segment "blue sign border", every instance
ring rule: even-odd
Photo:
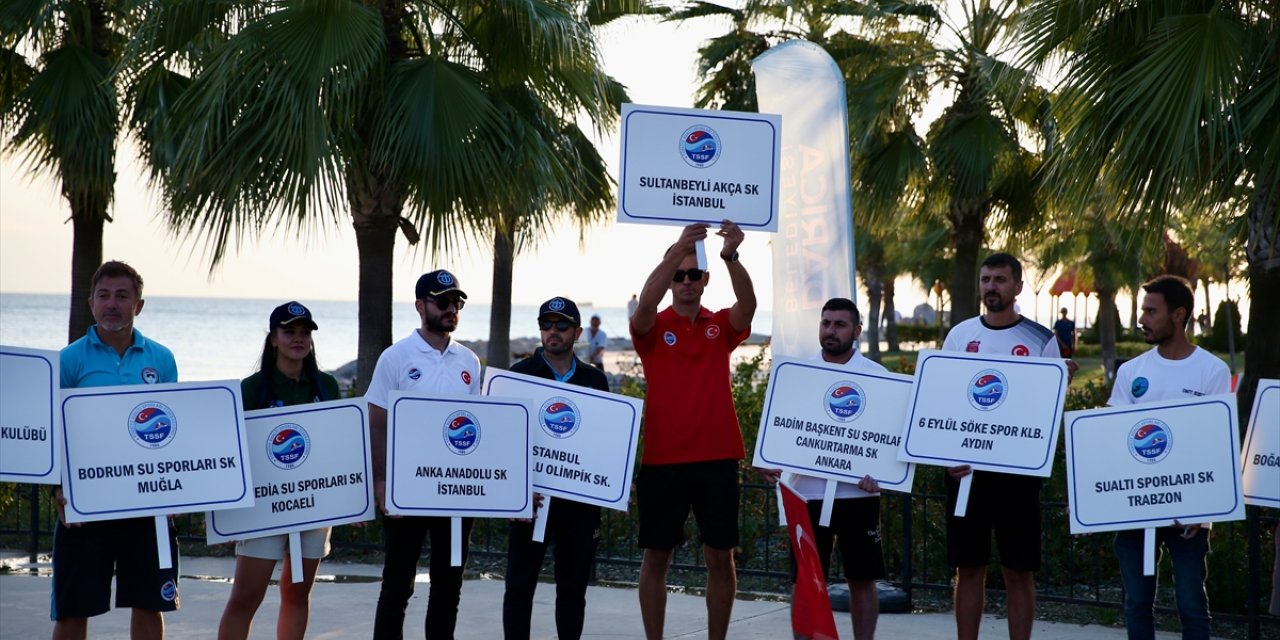
[[[240,531],[223,532],[217,525],[217,516],[220,511],[210,511],[209,525],[219,536],[232,537],[242,534],[249,534],[269,531],[284,534],[294,531],[302,531],[317,528],[313,526],[302,529],[295,529],[304,525],[331,526],[324,524],[359,516],[369,509],[368,497],[371,491],[366,491],[366,505],[357,512],[339,516],[296,523],[279,527],[265,527]],[[285,416],[294,416],[323,411],[332,411],[336,409],[354,409],[362,416],[360,422],[362,430],[367,422],[364,417],[367,412],[367,404],[364,410],[358,403],[339,407],[321,408],[305,408],[311,405],[296,405],[300,410],[272,414],[268,416],[245,416],[247,434],[249,420],[276,420]],[[371,463],[365,465],[365,476],[366,486],[371,487],[373,482]],[[364,447],[364,437],[361,433],[361,443]],[[369,460],[367,448],[365,459]],[[247,536],[251,537],[264,537],[262,536]]]
[[[869,372],[840,368],[839,372],[843,375],[851,375],[872,378],[889,382],[909,385],[913,385],[914,381],[888,377],[881,375],[877,372]],[[826,367],[815,364],[808,364],[797,362],[784,362],[777,365],[774,371],[774,376],[785,367],[792,366],[804,369],[814,369],[826,372],[834,372],[838,368],[831,366]],[[831,470],[825,468],[807,467],[783,463],[768,459],[761,448],[760,458],[764,462],[777,465],[789,469],[800,469],[825,474],[834,474]],[[876,482],[887,487],[900,487],[905,484],[910,473],[909,468],[900,479],[894,480],[875,478]],[[770,415],[776,389],[771,387],[765,400],[762,416]],[[835,474],[851,480],[853,485],[862,479],[865,475]],[[764,424],[757,438],[762,440],[770,425]],[[902,464],[909,465],[914,463],[904,462]]]
[[[229,387],[224,385],[194,386],[160,391],[150,388],[146,385],[137,385],[138,390],[97,393],[81,393],[63,398],[62,405],[64,445],[63,449],[66,465],[68,484],[74,484],[74,479],[70,477],[70,442],[66,432],[67,427],[65,416],[67,402],[74,399],[107,396],[152,395],[159,393],[169,394],[174,393],[213,390],[225,391],[231,396],[233,413],[236,417],[236,424],[241,421],[240,414],[241,410],[240,403],[235,402],[235,392]],[[200,507],[238,502],[247,494],[249,484],[245,475],[245,462],[242,458],[240,468],[241,494],[234,498],[220,501],[154,505],[143,508],[94,511],[85,511],[75,507],[76,511],[82,515],[123,514],[139,512],[152,512],[158,509]],[[234,430],[237,436],[238,451],[245,451],[245,442],[239,439],[240,434],[239,430]],[[75,499],[75,491],[71,490],[71,500]],[[214,509],[197,509],[196,511]]]
[[[56,460],[55,455],[56,443],[51,439],[58,434],[58,429],[54,428],[54,420],[59,393],[58,381],[54,381],[52,361],[47,357],[33,354],[21,353],[5,350],[0,350],[0,355],[7,356],[29,358],[41,361],[49,368],[49,386],[50,390],[49,403],[49,421],[51,438],[49,450],[49,465],[47,470],[39,473],[22,473],[5,470],[4,475],[11,477],[24,477],[45,478],[54,474]]]
[[[1037,466],[1024,466],[1000,464],[977,460],[919,455],[909,450],[910,436],[913,430],[911,426],[916,420],[916,408],[919,403],[920,385],[917,384],[912,396],[912,403],[907,422],[902,447],[912,457],[942,461],[951,466],[966,464],[978,464],[987,467],[998,467],[1013,470],[1025,470],[1038,471],[1052,465],[1052,453],[1057,444],[1056,438],[1047,439],[1045,455]],[[930,354],[917,363],[916,381],[923,376],[923,370],[933,359],[947,359],[977,361],[992,364],[1010,364],[1016,367],[1049,367],[1059,371],[1060,375],[1056,405],[1053,412],[1053,416],[1060,416],[1065,404],[1065,386],[1068,382],[1068,376],[1054,365],[1047,363],[970,357],[958,352],[940,352]],[[1054,424],[1049,426],[1051,434]]]
[[[713,113],[704,116],[666,111],[636,108],[628,112],[626,120],[637,114],[645,114],[686,118],[700,118],[739,121],[767,125],[773,132],[774,150],[770,159],[772,180],[776,181],[779,174],[778,159],[776,148],[780,133],[771,121],[764,119],[739,116],[718,115]],[[637,214],[626,209],[626,182],[627,168],[626,164],[628,141],[625,135],[621,141],[621,165],[619,169],[618,198],[619,207],[628,217],[643,220],[659,221],[685,224],[706,221],[702,219],[656,216]],[[742,229],[759,230],[766,229],[778,214],[778,203],[774,186],[771,181],[770,210],[768,218],[762,223],[751,224],[734,221]],[[624,127],[629,134],[630,129],[625,127],[625,120]]]
[[[443,514],[458,513],[490,513],[499,514],[520,513],[528,506],[532,498],[531,494],[526,496],[526,503],[517,509],[437,508],[405,507],[395,501],[394,495],[388,495],[387,500],[395,504],[396,508],[406,512],[419,512],[429,516],[451,517]],[[390,419],[393,410],[399,403],[409,401],[435,403],[456,403],[456,399],[431,398],[404,396],[394,401],[388,411],[388,449],[386,474],[389,479],[394,473],[395,428]],[[486,400],[481,400],[482,396],[478,396],[473,400],[468,398],[468,404],[474,404],[515,407],[525,413],[525,427],[524,432],[525,470],[529,474],[530,450],[527,426],[530,419],[527,407],[520,403]]]
[[[1078,509],[1071,509],[1071,519],[1085,527],[1096,527],[1123,524],[1136,524],[1154,522],[1166,522],[1171,518],[1148,518],[1088,523],[1081,520]],[[1151,413],[1154,409],[1140,405],[1126,405],[1134,408],[1122,411],[1108,412],[1105,416],[1089,415],[1077,417],[1064,427],[1069,430],[1073,430],[1077,422],[1099,418],[1138,413]],[[1182,515],[1177,519],[1193,522],[1198,518],[1229,514],[1239,506],[1238,501],[1225,511]],[[1232,482],[1237,485],[1241,480],[1240,456],[1237,452],[1230,456],[1233,465]],[[1215,404],[1219,404],[1226,408],[1229,417],[1232,412],[1227,403],[1221,400],[1193,402],[1179,406],[1190,407]],[[1070,458],[1072,462],[1070,478],[1074,481],[1080,477],[1076,472],[1076,457],[1072,448]],[[1229,440],[1236,426],[1230,424],[1226,434]],[[1074,438],[1068,438],[1069,442],[1074,446]],[[1075,486],[1068,486],[1068,490],[1075,490]],[[1239,492],[1237,487],[1237,491],[1233,491],[1233,495]]]
[[[600,391],[587,387],[580,387],[573,390],[606,401],[623,405],[632,413],[634,423],[636,416],[635,408],[629,403],[610,397],[602,396]],[[547,382],[539,382],[494,372],[489,379],[489,383],[500,378],[505,378],[512,381],[550,388],[558,391],[563,388]],[[592,500],[606,500],[601,498],[587,494],[558,489],[532,483],[532,469],[530,469],[531,484],[533,488],[553,491],[560,495],[571,495],[586,498]],[[638,429],[629,438],[628,448],[634,453]],[[613,503],[619,503],[624,497],[624,491],[620,486],[618,497],[607,501]],[[489,391],[489,385],[485,385],[485,393]],[[634,470],[634,458],[632,458],[632,467]],[[532,463],[532,454],[529,459]]]

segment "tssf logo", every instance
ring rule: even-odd
[[[137,406],[130,412],[128,422],[131,437],[140,445],[146,448],[156,449],[166,446],[177,432],[172,410],[162,403],[154,402],[146,402]]]
[[[847,380],[838,382],[827,389],[825,395],[825,408],[828,415],[838,421],[849,422],[859,417],[865,406],[865,395],[863,391],[856,383]]]
[[[696,168],[707,168],[716,162],[720,154],[721,147],[719,138],[715,131],[704,125],[696,125],[685,130],[682,136],[680,148],[681,156],[687,164]]]
[[[540,417],[544,431],[552,437],[561,439],[570,437],[576,432],[580,424],[580,414],[575,404],[567,398],[561,397],[553,397],[541,406]]]
[[[1168,426],[1160,420],[1152,419],[1146,419],[1134,425],[1129,434],[1128,443],[1131,454],[1139,461],[1145,463],[1155,463],[1165,458],[1171,450],[1171,431]]]
[[[477,448],[480,437],[480,426],[476,417],[468,411],[458,411],[449,415],[444,424],[444,437],[446,446],[454,453],[460,455],[467,455],[473,453]]]
[[[280,469],[292,469],[303,464],[309,453],[310,447],[309,434],[299,425],[291,423],[286,423],[278,426],[270,432],[267,441],[267,449],[272,463]]]
[[[969,399],[972,406],[983,411],[991,410],[1001,405],[1007,395],[1007,382],[1002,373],[993,369],[980,371],[969,383]]]

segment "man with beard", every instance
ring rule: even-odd
[[[510,527],[503,615],[504,636],[508,640],[528,640],[535,590],[548,543],[554,542],[556,604],[555,611],[557,637],[563,640],[577,640],[581,637],[584,621],[585,597],[595,551],[601,516],[601,507],[555,497],[536,513],[535,517],[548,517],[544,542],[533,541],[534,523],[528,520],[513,520]],[[602,371],[578,359],[572,348],[583,331],[578,305],[568,298],[558,297],[544,302],[539,309],[538,320],[542,345],[530,356],[512,366],[511,371],[608,392],[608,379]]]
[[[639,598],[646,637],[653,640],[663,637],[666,599],[666,576],[676,547],[684,541],[684,523],[691,509],[698,524],[708,575],[706,593],[708,638],[722,640],[726,635],[736,590],[733,550],[738,543],[739,463],[744,457],[743,443],[731,393],[729,360],[733,351],[748,335],[757,303],[750,277],[736,252],[745,235],[737,225],[725,219],[717,233],[725,240],[719,256],[726,266],[736,301],[732,307],[713,312],[700,305],[710,275],[696,264],[695,243],[706,238],[709,225],[700,222],[686,226],[646,281],[630,324],[634,347],[641,360],[648,388],[644,412],[644,448],[637,484],[640,527],[638,543],[644,550],[639,579]],[[672,305],[659,313],[658,306],[669,290],[672,295]]]
[[[51,617],[54,621],[53,639],[87,638],[88,619],[110,610],[112,577],[116,582],[116,608],[131,607],[131,638],[164,638],[163,613],[178,609],[178,548],[172,527],[169,543],[173,566],[168,569],[159,569],[155,519],[146,517],[68,524],[65,517],[66,500],[60,487],[53,488],[58,519],[53,539]],[[144,310],[143,279],[133,267],[120,261],[104,262],[92,276],[89,303],[95,322],[85,335],[60,351],[60,387],[67,388],[169,383],[177,382],[178,373],[171,350],[148,338],[134,328],[134,318]]]
[[[956,567],[954,604],[959,640],[977,639],[984,605],[986,572],[990,557],[990,539],[994,530],[1007,596],[1009,638],[1013,640],[1030,639],[1034,617],[1035,597],[1034,573],[1040,566],[1040,477],[984,471],[974,473],[968,464],[949,468],[945,480],[947,491],[947,541],[949,565]],[[1017,356],[1061,357],[1055,334],[1049,329],[1018,314],[1013,303],[1023,287],[1021,263],[1008,253],[995,253],[981,264],[979,287],[986,313],[953,325],[946,338],[942,350]],[[965,517],[954,516],[960,479],[972,473],[974,477]],[[1073,373],[1077,365],[1068,359],[1068,370]]]
[[[881,544],[879,520],[880,506],[878,483],[868,474],[856,484],[838,483],[829,527],[818,526],[827,480],[795,473],[792,478],[792,486],[806,501],[825,578],[827,578],[834,542],[839,541],[844,572],[850,591],[850,610],[855,640],[870,640],[874,637],[879,611],[876,581],[886,575]],[[860,355],[855,345],[862,331],[859,311],[854,303],[846,298],[832,298],[823,305],[819,327],[820,359],[825,362],[842,365],[854,371],[867,372],[886,372],[885,366]],[[793,556],[791,577],[795,581],[797,568]]]
[[[385,514],[387,413],[390,392],[397,390],[411,391],[423,394],[480,394],[480,360],[469,348],[451,339],[467,297],[453,274],[445,270],[437,270],[420,276],[415,288],[415,306],[422,325],[408,336],[387,348],[380,356],[365,396],[369,407],[375,498]],[[399,517],[386,515],[382,520],[385,556],[381,590],[376,610],[374,639],[403,637],[404,611],[414,590],[417,565],[426,535],[431,536],[430,579],[425,635],[428,640],[453,638],[464,568],[450,566],[450,519],[446,517]],[[472,518],[462,518],[462,559],[465,566]]]
[[[1192,397],[1230,392],[1230,375],[1227,367],[1219,358],[1189,342],[1185,330],[1193,314],[1194,297],[1189,282],[1177,276],[1162,275],[1143,285],[1144,294],[1139,321],[1146,342],[1156,347],[1119,366],[1108,405],[1113,406],[1184,399]],[[1185,638],[1209,638],[1210,618],[1204,584],[1207,576],[1205,558],[1209,548],[1209,525],[1177,523],[1173,526],[1158,528],[1156,534],[1157,549],[1162,544],[1171,556],[1177,607]],[[1143,530],[1118,531],[1114,544],[1124,586],[1126,627],[1130,639],[1155,638],[1153,605],[1158,577],[1143,575]]]

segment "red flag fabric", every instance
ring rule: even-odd
[[[797,563],[797,575],[792,602],[792,620],[794,639],[799,640],[838,640],[838,634],[812,527],[804,499],[785,483],[779,483],[793,552]]]

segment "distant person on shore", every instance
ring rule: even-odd
[[[631,298],[627,304],[627,313],[628,320],[629,322],[635,313],[639,303],[638,302],[637,295],[633,294]]]
[[[87,638],[89,618],[110,611],[112,576],[116,579],[115,607],[131,607],[130,634],[134,640],[153,640],[165,637],[163,614],[179,608],[177,534],[170,528],[170,552],[174,565],[168,569],[159,569],[155,517],[142,517],[68,524],[65,515],[66,500],[60,487],[53,488],[59,523],[54,532],[51,613],[54,640]],[[144,310],[143,279],[134,268],[118,260],[103,263],[92,276],[89,304],[95,322],[82,337],[60,351],[60,387],[66,389],[105,386],[170,383],[177,382],[178,372],[171,350],[149,339],[134,328],[134,318]]]
[[[588,351],[589,355],[588,360],[590,364],[600,370],[604,370],[604,353],[607,347],[607,334],[600,328],[601,322],[601,317],[597,314],[593,314],[590,320],[590,327],[587,331],[588,343]]]
[[[739,464],[744,457],[743,442],[730,390],[730,353],[748,337],[757,302],[750,276],[738,259],[744,233],[734,222],[724,220],[717,234],[725,240],[719,255],[726,266],[736,301],[733,307],[712,312],[699,304],[710,275],[696,265],[695,242],[706,239],[709,224],[697,223],[686,226],[644,284],[630,328],[635,350],[640,358],[648,386],[644,422],[645,445],[638,477],[639,545],[644,551],[639,579],[639,597],[646,638],[657,640],[663,636],[667,595],[666,578],[675,548],[684,541],[684,523],[691,508],[698,525],[708,575],[706,591],[708,637],[713,640],[725,639],[736,592],[736,573],[732,549],[738,544]],[[658,308],[669,289],[673,298],[671,306],[659,312]]]
[[[1147,343],[1154,348],[1120,365],[1108,404],[1114,406],[1187,399],[1230,392],[1230,373],[1225,363],[1213,354],[1190,343],[1186,335],[1187,320],[1193,316],[1194,298],[1190,283],[1178,276],[1162,275],[1144,284],[1139,323]],[[1209,550],[1209,525],[1175,522],[1173,526],[1156,528],[1156,560],[1158,566],[1161,545],[1169,552],[1173,572],[1175,598],[1184,638],[1210,638],[1210,618],[1205,582],[1207,575],[1205,558]],[[1155,638],[1154,607],[1158,576],[1143,575],[1144,531],[1136,529],[1116,532],[1114,546],[1124,587],[1124,610],[1129,639]]]
[[[994,532],[1007,594],[1008,634],[1012,640],[1026,640],[1031,637],[1035,604],[1035,572],[1040,568],[1041,542],[1041,477],[985,471],[973,472],[968,464],[949,468],[944,479],[947,491],[946,514],[948,564],[956,568],[954,605],[959,640],[973,640],[978,638],[984,606],[986,573],[990,558],[991,537]],[[1010,356],[1062,357],[1053,332],[1016,312],[1015,298],[1023,289],[1022,266],[1015,256],[996,252],[981,262],[978,287],[987,312],[954,325],[944,340],[943,350]],[[973,474],[971,493],[965,517],[954,516],[961,477]],[[1068,370],[1074,372],[1076,363],[1068,361]]]
[[[596,549],[601,517],[601,507],[556,497],[535,513],[535,518],[548,517],[544,542],[533,541],[534,523],[530,520],[511,520],[507,559],[506,587],[503,602],[503,625],[505,640],[529,640],[534,597],[542,564],[549,544],[554,543],[555,577],[555,615],[557,638],[564,640],[579,640],[584,624],[587,588]],[[530,356],[514,364],[510,371],[609,392],[608,380],[602,372],[577,358],[573,351],[574,344],[583,331],[579,311],[575,301],[558,296],[542,303],[537,319],[542,345]]]
[[[1064,306],[1060,311],[1060,319],[1055,322],[1053,329],[1057,339],[1061,356],[1065,358],[1071,358],[1074,353],[1075,329],[1075,323],[1068,319],[1068,309]]]
[[[277,562],[284,560],[279,581],[280,605],[276,628],[277,639],[300,639],[304,637],[308,622],[311,590],[320,561],[329,553],[330,527],[302,531],[303,581],[295,584],[292,580],[293,568],[287,550],[288,535],[283,534],[245,540],[236,542],[236,563],[232,589],[219,625],[218,640],[247,639],[255,615],[266,593]],[[293,300],[277,307],[271,313],[257,372],[241,381],[242,401],[246,411],[321,402],[340,398],[337,379],[318,369],[312,334],[318,328],[308,308]]]
[[[467,298],[454,274],[442,269],[421,275],[415,286],[415,306],[422,325],[386,349],[380,356],[366,394],[369,406],[375,497],[383,512],[384,549],[385,553],[381,589],[377,605],[373,638],[377,639],[402,638],[405,608],[414,591],[418,562],[426,536],[431,537],[430,582],[424,634],[428,640],[454,637],[464,566],[451,567],[450,517],[385,516],[387,420],[390,393],[396,389],[429,394],[480,394],[480,361],[474,352],[451,337]],[[473,518],[462,518],[462,565],[466,563]]]

